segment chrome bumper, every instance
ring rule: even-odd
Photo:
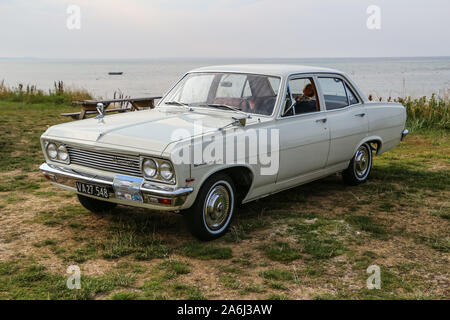
[[[142,195],[143,202],[138,202],[130,200],[126,200],[116,199],[113,183],[113,178],[107,177],[102,177],[98,175],[93,175],[57,166],[51,164],[43,163],[40,168],[46,178],[52,182],[64,188],[77,192],[76,181],[94,184],[108,188],[109,199],[99,198],[94,196],[88,195],[87,196],[107,201],[119,203],[127,205],[153,208],[161,210],[175,210],[180,209],[186,200],[186,198],[194,189],[190,187],[186,187],[178,188],[154,185],[144,181],[141,185],[139,190]]]
[[[403,138],[410,132],[406,129],[405,128],[402,132],[401,139],[401,140],[405,139]]]

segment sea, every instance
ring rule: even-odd
[[[136,60],[89,60],[43,59],[32,58],[10,59],[6,58],[0,59],[0,80],[5,86],[16,87],[20,84],[25,86],[34,85],[43,90],[52,90],[56,81],[63,81],[65,88],[84,89],[91,93],[94,97],[107,99],[120,96],[133,97],[160,96],[167,92],[174,83],[188,71],[198,67],[216,65],[250,63],[263,63],[296,64],[332,68],[346,72],[360,87],[365,94],[385,98],[430,96],[434,94],[443,97],[448,97],[450,93],[450,57],[396,57],[394,58],[319,58],[285,59],[281,58],[261,59],[237,58],[168,58]],[[122,72],[122,75],[109,75],[109,72]]]

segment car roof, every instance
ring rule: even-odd
[[[260,74],[277,76],[286,77],[292,74],[301,73],[333,73],[342,74],[342,72],[333,69],[310,66],[290,64],[234,64],[232,65],[226,65],[210,66],[198,68],[190,71],[191,72],[228,72],[245,73]]]

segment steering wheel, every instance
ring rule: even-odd
[[[242,111],[247,112],[252,112],[251,108],[250,110],[250,105],[248,100],[244,99],[242,99],[241,103],[240,101],[239,107]]]

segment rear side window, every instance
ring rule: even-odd
[[[344,82],[340,78],[324,77],[320,77],[318,80],[325,100],[326,110],[332,110],[342,108],[348,106],[347,95]]]

